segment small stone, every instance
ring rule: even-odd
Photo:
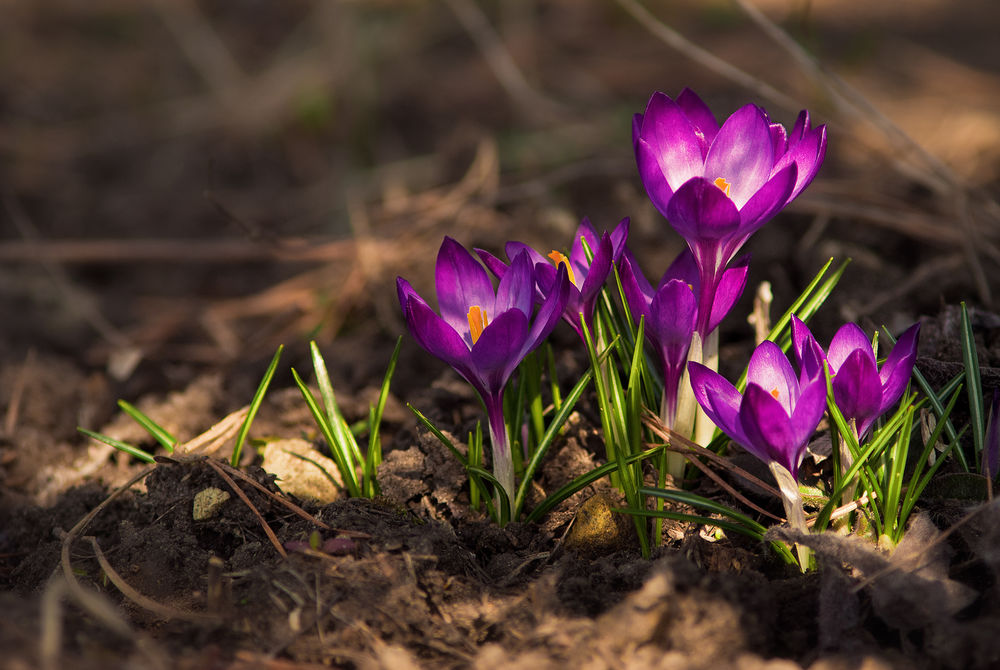
[[[615,505],[607,495],[598,493],[583,503],[576,513],[572,526],[565,540],[565,548],[582,554],[594,556],[610,553],[624,548],[630,544],[632,540],[627,519],[611,510]]]
[[[206,520],[216,515],[221,507],[231,497],[229,492],[213,487],[209,487],[196,493],[193,500],[193,509],[192,516],[195,521],[201,521]]]
[[[265,471],[276,476],[276,483],[284,492],[305,500],[312,500],[324,505],[339,498],[340,475],[338,467],[334,461],[316,450],[305,440],[295,438],[269,441],[261,450],[263,454],[262,466]],[[325,475],[324,471],[338,483],[336,484]]]

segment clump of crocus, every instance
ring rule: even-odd
[[[823,377],[823,360],[827,363],[831,377],[835,403],[844,417],[854,428],[856,439],[863,438],[878,418],[900,399],[909,381],[915,361],[920,324],[914,324],[901,335],[880,369],[871,341],[855,323],[847,323],[837,331],[825,353],[802,321],[793,316],[792,327],[794,351],[802,369],[802,377]]]
[[[615,264],[619,262],[624,251],[629,229],[629,218],[623,218],[611,233],[606,231],[599,237],[589,219],[585,217],[578,226],[570,248],[569,257],[557,249],[543,255],[522,242],[510,241],[504,246],[507,258],[512,259],[522,252],[527,253],[535,265],[537,286],[537,299],[540,303],[557,288],[558,269],[565,268],[570,282],[569,294],[562,316],[583,339],[581,315],[588,330],[593,332],[593,319],[597,300]],[[502,278],[508,270],[508,265],[485,250],[476,249],[477,253],[486,265],[498,278]],[[585,242],[592,257],[589,261]]]
[[[834,402],[846,421],[855,442],[862,440],[877,419],[899,400],[908,384],[916,357],[919,323],[912,326],[901,335],[880,369],[878,365],[872,343],[862,330],[854,323],[846,323],[835,334],[826,353],[802,321],[792,316],[793,349],[800,365],[802,379],[825,379],[824,366],[829,370]],[[843,435],[838,444],[839,468],[842,473],[850,469],[855,459]],[[842,499],[847,503],[853,498],[857,480],[848,483]]]
[[[788,521],[794,529],[805,532],[806,528],[801,496],[797,485],[799,468],[806,452],[807,446],[825,411],[827,390],[824,377],[799,380],[782,350],[771,341],[764,341],[755,350],[748,365],[746,390],[742,395],[723,377],[706,366],[693,362],[689,364],[691,383],[696,399],[711,420],[733,440],[768,465],[780,488]],[[800,564],[804,570],[808,563],[808,552],[800,545],[799,550]]]
[[[397,293],[408,328],[421,347],[450,365],[476,389],[486,409],[491,437],[494,474],[510,500],[514,500],[514,474],[508,436],[503,414],[503,394],[507,383],[521,361],[547,337],[558,322],[568,298],[570,285],[565,268],[559,268],[553,289],[541,304],[533,319],[536,280],[534,266],[528,254],[523,252],[516,255],[495,290],[486,271],[473,255],[452,238],[445,237],[438,254],[435,272],[435,280],[440,316],[419,296],[405,279],[397,277]]]
[[[720,127],[708,106],[688,88],[674,100],[660,92],[652,94],[644,113],[633,118],[633,143],[640,176],[653,204],[686,241],[697,262],[700,278],[698,331],[704,339],[709,333],[711,307],[725,268],[746,240],[799,194],[811,182],[823,161],[826,147],[826,126],[812,127],[808,112],[802,111],[789,134],[782,125],[771,122],[765,110],[751,103],[737,110]]]

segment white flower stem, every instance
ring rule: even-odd
[[[779,487],[786,516],[790,527],[794,530],[804,534],[809,532],[806,523],[802,500],[797,481],[784,466],[772,461],[768,466]],[[805,572],[810,565],[811,549],[801,544],[795,544],[801,571]]]
[[[689,360],[697,361],[714,371],[718,371],[719,355],[718,351],[719,345],[719,337],[717,329],[707,335],[703,343],[696,332],[692,338],[692,345]],[[712,440],[716,427],[701,408],[695,403],[696,416],[694,422],[694,442],[705,447]],[[699,345],[697,353],[695,349],[696,341]],[[695,358],[696,353],[699,357]]]

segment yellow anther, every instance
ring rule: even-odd
[[[728,196],[729,198],[731,189],[731,185],[724,177],[720,177],[714,180],[714,184]]]
[[[483,331],[488,324],[488,317],[486,311],[474,304],[468,311],[468,320],[472,342],[474,344],[477,342]]]
[[[770,393],[775,399],[779,399],[780,394],[778,389],[776,388],[775,388],[770,391]]]
[[[548,256],[557,267],[561,264],[565,265],[568,275],[568,277],[572,284],[576,285],[575,277],[570,263],[568,257],[559,251],[553,250]]]

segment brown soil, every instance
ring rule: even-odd
[[[652,90],[692,86],[723,111],[753,98],[787,123],[794,114],[673,53],[616,4],[555,0],[498,7],[457,0],[446,3],[130,3],[12,3],[0,28],[0,408],[0,666],[7,668],[740,668],[1000,668],[999,507],[959,498],[949,483],[922,500],[907,540],[891,556],[835,535],[813,539],[821,569],[805,576],[787,568],[763,545],[675,523],[650,560],[641,558],[626,524],[617,523],[613,542],[579,542],[570,527],[582,505],[618,504],[604,481],[572,497],[541,522],[498,528],[469,507],[468,482],[447,451],[404,409],[409,402],[459,439],[481,418],[472,391],[406,339],[385,425],[381,499],[286,506],[248,448],[241,471],[272,495],[233,475],[247,503],[204,458],[167,460],[125,490],[144,467],[75,432],[80,425],[153,449],[150,439],[114,406],[118,397],[133,402],[184,441],[197,436],[246,403],[278,342],[289,346],[252,436],[320,439],[287,369],[309,370],[306,341],[319,340],[348,420],[364,418],[401,325],[392,282],[399,273],[428,293],[434,254],[443,233],[496,251],[508,237],[553,246],[586,214],[600,227],[633,216],[633,245],[648,268],[664,267],[680,247],[642,195],[629,154],[628,121]],[[648,7],[698,44],[779,87],[832,125],[828,163],[810,191],[752,240],[752,286],[769,280],[780,312],[828,256],[855,258],[843,283],[813,323],[822,340],[847,318],[896,330],[922,316],[921,369],[937,384],[957,371],[955,301],[972,302],[986,389],[1000,383],[1000,320],[989,311],[999,289],[995,187],[1000,169],[1000,75],[989,55],[998,15],[990,0],[885,6],[866,2],[758,3],[944,164],[899,145],[871,113],[849,115],[814,74],[805,74],[728,3],[648,3]],[[539,475],[536,499],[601,462],[594,407],[585,399]],[[752,345],[752,333],[735,315],[724,327],[722,368],[736,374]],[[508,78],[490,32],[469,21],[468,8],[481,8],[526,79]],[[195,521],[194,497],[209,487],[231,493],[214,515]],[[577,353],[558,359],[564,385],[581,369]],[[750,291],[734,313],[749,313]]]

